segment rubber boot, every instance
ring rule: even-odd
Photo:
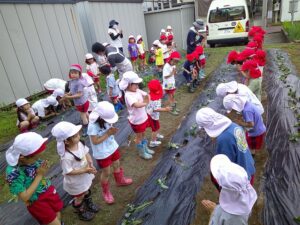
[[[153,155],[155,152],[152,150],[148,148],[148,142],[145,138],[144,140],[143,138],[142,143],[144,147],[146,152],[149,154]]]
[[[89,193],[84,196],[84,201],[86,205],[88,211],[95,213],[99,212],[100,208],[99,206],[93,203],[91,195],[91,191],[89,189],[88,192]]]
[[[194,93],[195,91],[194,87],[193,87],[192,83],[189,83],[188,88],[188,92],[190,93]]]
[[[132,184],[133,180],[130,178],[124,177],[124,172],[122,168],[121,167],[119,172],[114,172],[114,176],[116,183],[117,186],[127,186],[131,184]]]
[[[177,107],[177,103],[174,103],[175,111],[180,112],[180,111]]]
[[[85,205],[84,201],[79,205],[75,206],[73,201],[72,205],[73,207],[76,211],[75,211],[78,215],[79,219],[85,221],[90,221],[94,218],[95,214],[92,212],[88,211]]]
[[[110,191],[109,185],[108,181],[107,183],[101,183],[102,190],[102,194],[104,201],[108,204],[113,204],[114,202],[114,198]]]
[[[171,114],[175,116],[179,115],[179,113],[177,112],[174,104],[171,105],[172,108],[170,112]]]
[[[147,159],[152,159],[152,155],[147,153],[145,150],[145,149],[142,143],[138,144],[136,146],[139,152],[139,156],[144,159],[149,160]]]

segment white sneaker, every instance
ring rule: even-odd
[[[156,137],[160,139],[163,139],[165,137],[163,135],[159,134],[157,134]]]
[[[159,141],[150,141],[149,147],[156,147],[160,145],[162,143]]]

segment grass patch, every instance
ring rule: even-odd
[[[47,145],[47,149],[41,155],[41,159],[47,159],[49,162],[50,168],[59,162],[59,157],[56,150],[56,141],[52,140],[54,141],[50,141]],[[16,198],[15,196],[10,193],[8,184],[6,183],[5,178],[5,173],[4,173],[0,175],[0,189],[1,193],[0,198],[0,204],[10,202],[10,201],[14,201]]]
[[[16,124],[17,117],[16,110],[15,108],[14,108],[7,111],[0,111],[0,143],[4,143],[8,141],[14,137],[19,132],[17,127]]]
[[[288,36],[290,40],[300,40],[300,21],[296,22],[295,21],[293,25],[291,22],[283,22],[283,26],[284,30],[288,33]]]

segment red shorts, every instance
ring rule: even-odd
[[[131,57],[131,61],[133,61],[133,62],[137,60],[137,57]]]
[[[149,127],[149,120],[147,119],[144,123],[136,125],[134,124],[132,124],[129,122],[133,131],[135,132],[133,133],[141,133],[145,132],[146,128]]]
[[[164,90],[166,94],[173,95],[175,94],[176,89],[172,89],[168,90]]]
[[[152,132],[155,132],[159,130],[160,128],[160,124],[159,120],[154,120],[149,114],[148,116],[149,124],[150,128],[151,126]]]
[[[76,106],[77,111],[82,112],[88,112],[89,105],[89,101],[87,101],[82,105],[80,105]]]
[[[139,59],[145,59],[145,53],[141,55],[139,55]]]
[[[118,148],[115,152],[106,158],[104,159],[100,159],[96,160],[99,167],[101,168],[105,168],[109,166],[115,161],[119,160],[120,158],[120,153]]]
[[[261,149],[264,143],[264,139],[265,133],[262,134],[258,136],[253,137],[248,135],[248,132],[246,132],[246,138],[249,148],[252,149],[258,150]]]
[[[58,194],[56,191],[54,186],[50,186],[46,192],[39,195],[38,199],[31,204],[31,205],[27,206],[27,208],[31,215],[41,224],[48,224],[52,222],[57,216],[56,213],[61,211],[63,207],[63,203],[60,198]]]

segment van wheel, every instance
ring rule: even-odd
[[[211,48],[215,48],[215,44],[209,44]]]

